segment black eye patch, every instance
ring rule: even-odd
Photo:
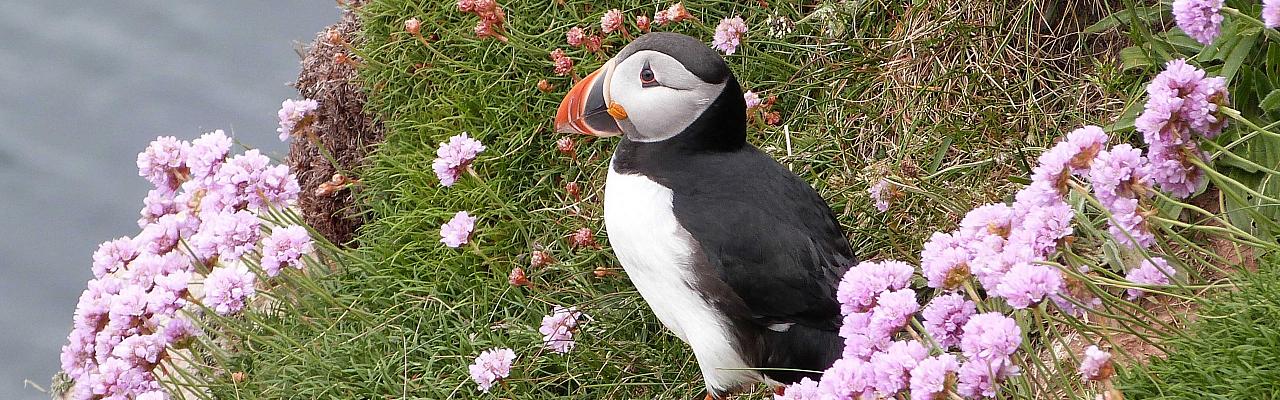
[[[642,68],[640,72],[640,80],[642,84],[642,87],[648,87],[659,86],[659,84],[656,80],[656,77],[651,69],[648,61],[646,61]]]

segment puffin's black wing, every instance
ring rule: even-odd
[[[839,305],[834,296],[839,280],[854,261],[854,255],[827,203],[805,182],[758,149],[749,145],[738,151],[703,155],[691,165],[687,165],[683,184],[673,190],[673,207],[676,217],[700,247],[708,265],[700,267],[726,284],[745,305],[750,319],[765,325],[794,323],[826,331],[837,331],[840,323]]]

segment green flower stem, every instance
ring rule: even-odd
[[[1255,132],[1268,136],[1280,138],[1280,133],[1272,132],[1259,126],[1242,115],[1240,111],[1224,105],[1218,106],[1218,109],[1221,113],[1247,126]]]
[[[1218,150],[1214,155],[1214,157],[1221,155],[1226,155],[1230,158],[1236,161],[1262,171],[1275,175],[1280,175],[1280,171],[1258,164],[1246,158],[1236,154],[1211,141],[1205,141],[1203,142]]]
[[[1250,15],[1245,14],[1232,7],[1222,6],[1221,11],[1231,15],[1241,20],[1245,21],[1262,29],[1262,32],[1270,39],[1277,42],[1280,42],[1280,32],[1278,32],[1274,29],[1269,28],[1260,20]]]
[[[1188,160],[1211,176],[1222,182],[1227,182],[1234,186],[1238,187],[1250,194],[1263,201],[1280,205],[1280,201],[1255,190],[1246,185],[1227,176],[1213,169],[1201,160],[1195,157],[1189,157]]]
[[[983,303],[981,298],[976,291],[972,279],[966,279],[963,284],[964,289],[971,299],[975,304],[978,311],[980,313],[986,312],[986,309]]]

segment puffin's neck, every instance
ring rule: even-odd
[[[682,159],[704,154],[739,151],[747,147],[746,134],[745,102],[739,85],[734,77],[730,76],[722,92],[695,121],[678,134],[665,140],[654,142],[643,142],[633,141],[623,137],[614,153],[612,168],[621,173],[644,173],[665,166],[679,165]]]

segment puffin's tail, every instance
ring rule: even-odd
[[[763,372],[766,377],[780,383],[788,384],[797,382],[806,377],[817,381],[822,373],[843,355],[844,340],[835,331],[827,330],[796,324],[781,332],[771,329],[765,329],[761,335],[762,367],[766,368]],[[816,371],[812,373],[784,370],[769,370],[771,369],[784,369]]]

